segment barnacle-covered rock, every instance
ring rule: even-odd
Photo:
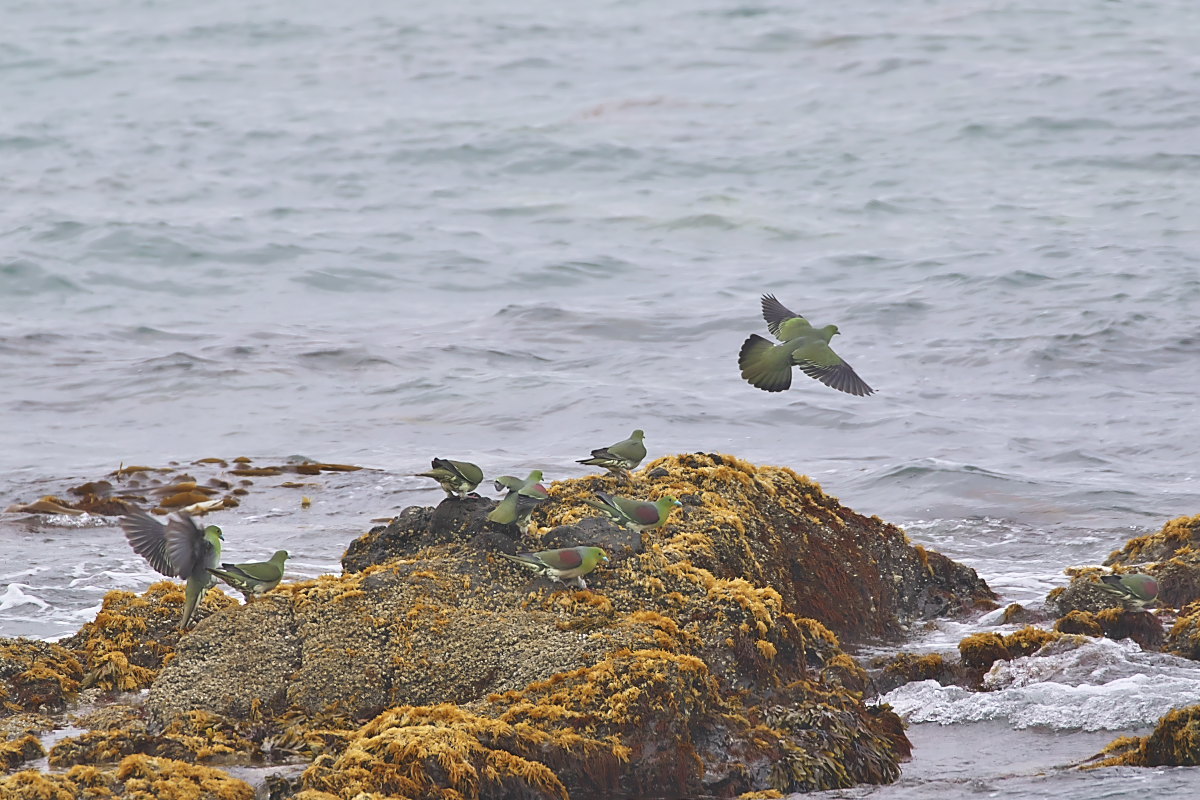
[[[82,688],[123,691],[134,691],[149,687],[163,664],[171,657],[180,638],[179,624],[184,600],[184,583],[158,581],[141,594],[118,590],[108,592],[95,619],[87,623],[74,635],[62,641],[62,645],[73,650],[86,668],[81,681]],[[206,593],[201,608],[202,614],[238,604],[218,588]]]
[[[895,780],[909,747],[901,722],[888,707],[866,705],[867,672],[840,648],[838,637],[895,637],[916,619],[995,606],[991,592],[973,571],[908,541],[900,529],[854,513],[789,469],[755,466],[728,456],[697,454],[660,459],[633,477],[639,497],[675,494],[683,503],[663,528],[638,534],[617,527],[579,501],[600,489],[630,493],[604,476],[554,483],[525,534],[486,522],[492,500],[448,498],[435,509],[410,509],[351,545],[344,559],[345,574],[289,583],[244,606],[211,591],[213,613],[180,639],[175,627],[181,592],[177,584],[157,584],[143,596],[112,592],[98,618],[69,641],[89,685],[104,689],[150,688],[143,711],[79,720],[88,732],[60,741],[49,756],[68,773],[44,777],[39,792],[76,791],[84,769],[98,782],[92,793],[167,790],[167,773],[190,792],[242,792],[237,783],[211,783],[172,764],[308,760],[297,797],[313,800],[440,796],[590,798],[660,794],[664,784],[683,796],[771,795]],[[589,589],[566,588],[512,564],[498,554],[578,544],[603,545],[612,560],[588,577]],[[1013,635],[1012,654],[1032,648],[1034,634]]]

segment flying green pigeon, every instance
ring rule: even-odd
[[[665,524],[673,508],[682,506],[674,496],[666,495],[654,502],[636,500],[610,495],[603,492],[595,492],[599,500],[583,499],[585,504],[601,511],[610,517],[619,525],[633,531],[638,532],[660,528]]]
[[[805,318],[788,310],[773,295],[767,294],[762,297],[762,311],[769,330],[782,344],[774,345],[763,337],[753,334],[742,344],[738,361],[742,377],[756,387],[769,392],[779,392],[790,388],[792,375],[791,366],[798,366],[807,375],[835,389],[857,396],[871,395],[874,391],[829,346],[830,338],[840,332],[835,324],[815,329]]]
[[[208,571],[242,593],[247,603],[255,596],[266,593],[278,585],[283,576],[285,563],[289,556],[287,550],[277,550],[268,561],[235,564],[229,563],[220,564],[223,569],[209,568]]]
[[[610,562],[603,548],[587,546],[580,546],[528,553],[521,553],[515,556],[501,553],[502,556],[553,580],[566,583],[562,579],[573,579],[579,588],[586,589],[587,587],[583,577],[595,569],[598,564]]]
[[[475,490],[484,477],[481,469],[473,463],[439,458],[433,458],[430,471],[416,474],[416,476],[432,478],[438,482],[449,497],[465,498],[469,493]]]
[[[164,525],[142,510],[134,510],[120,518],[119,522],[133,550],[147,560],[151,567],[163,575],[187,579],[181,628],[187,628],[204,594],[217,580],[207,571],[219,564],[223,538],[222,530],[214,524],[202,529],[187,512],[177,512],[178,518],[170,520]]]
[[[640,429],[636,429],[628,439],[609,446],[592,450],[591,458],[576,461],[582,464],[600,466],[619,478],[630,480],[629,471],[637,467],[646,455],[646,449],[644,443],[644,432]]]
[[[502,476],[496,479],[495,484],[497,491],[507,490],[507,494],[497,507],[490,512],[487,519],[498,524],[508,524],[515,523],[522,528],[528,523],[531,513],[538,503],[548,498],[548,493],[541,484],[543,473],[539,470],[532,470],[524,480],[511,476]]]
[[[1159,589],[1156,579],[1149,575],[1142,573],[1127,573],[1100,576],[1100,580],[1104,583],[1099,586],[1102,590],[1121,599],[1128,606],[1141,609],[1146,604],[1156,599]]]

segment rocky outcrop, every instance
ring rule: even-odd
[[[1086,764],[1087,769],[1114,766],[1137,766],[1146,767],[1169,766],[1200,766],[1200,704],[1170,711],[1160,719],[1154,731],[1146,737],[1121,737],[1115,740]]]
[[[486,522],[493,500],[449,498],[435,509],[410,509],[355,541],[344,556],[345,574],[285,585],[243,606],[211,591],[210,615],[180,640],[170,638],[178,600],[169,584],[157,584],[142,596],[111,592],[100,615],[59,654],[77,658],[72,680],[100,689],[150,688],[143,708],[91,720],[86,732],[56,744],[49,759],[69,772],[41,778],[66,791],[83,769],[107,790],[170,772],[210,793],[240,797],[241,783],[203,784],[212,776],[169,765],[297,760],[311,762],[298,781],[279,780],[280,792],[308,799],[432,795],[577,798],[663,795],[733,797],[748,792],[808,791],[895,780],[909,746],[899,719],[888,709],[863,702],[868,676],[838,640],[899,636],[915,620],[994,607],[994,596],[973,571],[913,544],[895,526],[856,514],[791,469],[753,466],[728,455],[695,454],[660,459],[635,475],[633,490],[604,476],[552,484],[527,533]],[[612,561],[588,577],[589,590],[565,589],[501,559],[499,554],[577,544],[603,545]],[[598,517],[580,501],[598,489],[653,498],[674,494],[683,503],[664,528],[636,535]]]

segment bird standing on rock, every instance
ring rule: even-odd
[[[170,520],[164,525],[142,510],[138,509],[120,517],[119,522],[133,550],[144,558],[157,571],[166,576],[186,579],[185,599],[181,628],[188,628],[196,609],[209,587],[217,581],[208,569],[218,567],[223,539],[221,528],[213,524],[202,529],[187,512],[179,511],[177,519]]]
[[[782,344],[773,345],[769,340],[755,334],[746,339],[741,348],[738,361],[742,377],[756,387],[769,392],[779,392],[790,388],[792,375],[791,366],[798,366],[807,375],[837,390],[858,396],[871,395],[874,391],[829,346],[830,339],[840,332],[835,324],[816,329],[803,317],[787,309],[773,295],[767,294],[762,297],[762,311],[769,330]]]
[[[609,563],[609,558],[602,548],[590,546],[579,546],[537,552],[521,553],[514,556],[503,553],[499,554],[505,558],[519,564],[555,581],[562,582],[564,578],[573,580],[579,588],[586,589],[587,585],[583,577],[591,572],[601,563]]]
[[[1119,598],[1128,606],[1140,609],[1157,598],[1159,588],[1156,579],[1149,575],[1142,573],[1126,573],[1100,576],[1101,583],[1099,588]]]
[[[416,474],[415,476],[432,478],[438,482],[449,497],[465,498],[468,494],[476,489],[483,479],[483,471],[476,465],[469,462],[457,461],[439,458],[433,458],[430,471]]]
[[[494,481],[497,491],[509,490],[507,494],[497,507],[488,514],[487,520],[501,524],[510,524],[514,523],[523,528],[528,522],[531,514],[536,505],[550,496],[540,482],[543,476],[542,470],[532,470],[524,480],[511,476],[502,476]]]
[[[209,568],[208,571],[242,593],[247,602],[256,596],[266,593],[279,584],[283,577],[285,563],[289,556],[287,550],[277,550],[267,562],[233,563],[221,563],[221,569]]]
[[[664,525],[673,509],[682,505],[674,496],[666,495],[655,502],[635,500],[611,495],[597,491],[598,500],[584,499],[585,504],[603,512],[611,518],[619,525],[635,532],[657,529]]]
[[[576,461],[582,464],[600,466],[619,478],[632,482],[628,472],[637,467],[645,457],[647,452],[644,443],[644,432],[640,429],[635,429],[628,439],[622,441],[606,447],[592,450],[591,458]]]

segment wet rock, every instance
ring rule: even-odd
[[[1099,754],[1086,764],[1088,769],[1113,766],[1155,767],[1160,766],[1200,766],[1200,705],[1172,710],[1162,717],[1151,734],[1145,737],[1121,737],[1111,743]]]
[[[1165,645],[1167,650],[1183,657],[1195,660],[1200,660],[1200,602],[1194,602],[1182,608],[1176,621],[1168,633]]]
[[[383,563],[391,559],[410,556],[425,548],[441,544],[467,542],[484,532],[497,536],[495,528],[485,517],[497,506],[497,501],[482,497],[452,498],[447,497],[436,508],[410,507],[405,509],[385,526],[379,526],[353,541],[341,559],[344,572],[358,572],[371,565]]]
[[[254,800],[254,790],[247,784],[219,770],[165,758],[132,755],[125,758],[114,768],[102,769],[92,766],[76,765],[64,773],[51,774],[28,770],[0,778],[0,796],[8,800],[68,800],[111,797],[126,800]]]
[[[0,742],[0,771],[10,772],[23,762],[45,756],[46,752],[39,739],[31,734],[27,734],[22,737]]]
[[[36,640],[19,639],[0,639],[0,697],[5,711],[9,713],[51,711],[61,711],[78,692],[84,670],[72,651],[60,645]]]
[[[943,685],[957,681],[953,665],[948,663],[940,653],[919,654],[902,652],[892,656],[880,657],[872,661],[871,666],[872,689],[876,694],[883,695],[909,682],[929,680],[936,680]]]
[[[137,625],[116,607],[75,643],[92,663],[112,664],[104,686],[147,679],[131,667],[155,671],[143,719],[114,720],[56,747],[55,763],[122,758],[117,770],[92,773],[110,787],[161,762],[299,758],[310,761],[298,798],[413,796],[600,798],[657,794],[665,782],[687,796],[733,797],[743,793],[807,791],[894,780],[910,746],[894,712],[862,702],[870,680],[828,625],[851,637],[898,636],[912,620],[994,606],[992,593],[973,571],[909,542],[899,528],[854,513],[790,470],[750,465],[730,456],[696,454],[659,459],[627,486],[602,476],[553,484],[525,534],[486,523],[490,499],[446,500],[435,509],[409,509],[352,543],[343,560],[346,574],[284,584],[251,604],[220,607],[177,642],[153,635],[147,654],[105,627],[128,633]],[[498,557],[501,552],[601,543],[613,560],[588,576],[589,590],[566,589]],[[631,535],[579,502],[599,489],[652,499],[669,493],[690,499],[662,529]],[[169,606],[167,590],[150,604]]]
[[[1103,629],[1093,613],[1075,610],[1055,622],[1054,630],[1066,634],[1077,634],[1095,637],[1100,637],[1104,635]]]
[[[1200,550],[1200,514],[1189,517],[1180,517],[1168,521],[1159,532],[1129,539],[1124,547],[1110,554],[1104,563],[1110,566],[1115,565],[1130,566],[1148,562],[1167,560],[1183,550]]]

